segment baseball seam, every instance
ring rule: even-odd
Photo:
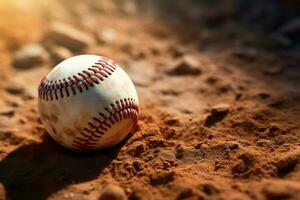
[[[92,120],[88,123],[88,127],[83,128],[79,135],[75,138],[72,145],[75,149],[81,150],[81,151],[94,149],[94,148],[97,143],[108,130],[116,123],[122,120],[122,119],[126,119],[131,118],[137,124],[139,110],[139,106],[136,101],[132,98],[127,98],[116,101],[109,106],[105,108],[106,114],[100,111],[97,116],[92,118]]]
[[[63,79],[51,81],[44,77],[41,81],[38,91],[39,98],[45,101],[52,101],[56,99],[63,98],[71,96],[71,94],[75,95],[79,92],[82,93],[84,89],[88,90],[96,84],[98,84],[103,81],[111,75],[117,69],[117,65],[110,60],[102,57],[102,58],[98,60],[95,64],[85,70],[74,75]]]

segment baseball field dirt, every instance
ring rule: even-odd
[[[273,1],[269,0],[255,1],[230,0],[226,1],[174,1],[170,0],[158,1],[65,0],[61,1],[16,0],[10,1],[0,0],[0,199],[51,199],[152,200],[168,199],[227,200],[275,200],[300,199],[300,38],[299,3],[295,1]],[[48,135],[40,119],[37,108],[38,86],[41,80],[56,64],[69,57],[80,54],[91,54],[102,55],[114,60],[127,72],[134,82],[139,96],[140,110],[139,120],[133,132],[118,145],[110,149],[89,153],[77,153],[63,148]]]

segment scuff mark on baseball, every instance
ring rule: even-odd
[[[139,106],[137,93],[132,81],[126,73],[116,64],[111,60],[102,56],[92,55],[81,55],[69,58],[58,64],[43,78],[39,86],[39,91],[38,106],[41,120],[47,131],[55,141],[67,148],[79,151],[89,151],[111,147],[124,139],[133,128],[137,122],[139,113]]]

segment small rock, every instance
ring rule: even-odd
[[[206,83],[208,83],[210,85],[214,85],[219,81],[218,77],[211,76],[206,79]]]
[[[290,21],[285,24],[279,29],[281,33],[290,35],[299,34],[300,32],[300,18],[295,18],[297,19],[294,19]]]
[[[178,126],[180,124],[178,120],[179,119],[167,119],[163,122],[167,125],[172,126]]]
[[[101,192],[100,197],[97,199],[102,200],[125,200],[127,199],[124,189],[116,185],[110,184],[109,184],[105,186]]]
[[[221,103],[217,105],[213,107],[212,106],[211,112],[214,113],[221,113],[226,112],[226,113],[228,112],[230,107],[229,105],[224,103]]]
[[[167,146],[167,141],[165,139],[157,138],[150,138],[148,141],[148,145],[150,148],[165,147]]]
[[[10,117],[12,117],[15,113],[14,109],[10,108],[1,108],[0,111],[0,115]]]
[[[57,64],[66,59],[73,56],[72,52],[68,49],[62,46],[52,46],[49,51],[50,51],[52,62],[53,60],[54,64]]]
[[[270,126],[265,130],[264,134],[268,136],[269,137],[273,137],[277,135],[283,134],[285,132],[283,128],[282,128],[280,124],[272,122],[268,125]]]
[[[179,200],[188,198],[194,195],[193,189],[189,187],[187,188],[185,188],[181,191],[180,192],[177,197],[176,199]]]
[[[88,34],[79,30],[72,26],[71,25],[58,22],[53,22],[55,23],[50,24],[49,28],[45,34],[43,40],[43,41],[53,43],[62,46],[64,46],[70,49],[75,51],[79,51],[95,43],[95,41],[93,37],[92,37]]]
[[[149,128],[151,129],[145,130],[145,131],[143,135],[145,136],[143,137],[149,137],[158,135],[159,133],[158,129],[153,128]]]
[[[246,165],[251,166],[254,164],[255,157],[251,154],[248,153],[244,153],[240,155],[239,154],[238,158],[244,161]]]
[[[19,107],[19,106],[23,105],[23,101],[19,98],[15,98],[17,99],[13,99],[7,102],[8,104],[8,106],[15,108]]]
[[[227,104],[222,103],[217,105],[212,108],[210,113],[207,117],[205,121],[205,125],[206,127],[210,127],[214,125],[215,123],[220,121],[225,118],[227,114],[229,111],[230,106]]]
[[[13,66],[20,69],[26,69],[31,68],[44,63],[47,62],[49,57],[48,54],[44,48],[38,44],[33,43],[25,46],[15,53],[13,61]]]
[[[184,56],[183,58],[179,60],[178,64],[176,64],[174,68],[168,71],[168,74],[173,75],[183,75],[181,76],[188,75],[197,75],[201,74],[202,71],[201,70],[199,67],[199,63],[194,57],[188,56]]]
[[[235,100],[239,101],[239,99],[240,101],[243,96],[243,93],[239,92],[237,92],[235,96]]]
[[[202,184],[197,187],[198,188],[204,192],[205,194],[210,195],[208,196],[214,195],[219,193],[219,189],[215,187],[215,186],[210,183],[204,183],[206,184]]]
[[[176,149],[175,155],[177,159],[182,159],[184,155],[184,148],[181,146],[177,146]]]
[[[98,34],[98,38],[99,42],[104,44],[111,43],[115,41],[117,37],[117,34],[115,30],[111,28],[109,28],[101,30]]]
[[[26,118],[20,117],[19,120],[20,124],[25,124],[27,122]],[[41,124],[41,121],[38,122]]]
[[[135,142],[132,146],[132,147],[129,148],[127,152],[129,154],[132,156],[137,157],[139,156],[145,151],[146,147],[145,143],[140,141]]]
[[[163,134],[164,132],[164,137],[165,139],[169,139],[173,138],[177,135],[175,130],[171,128],[168,128],[168,127],[164,130]]]
[[[239,147],[240,146],[236,143],[232,143],[228,145],[228,148],[232,150],[238,149]]]
[[[298,163],[299,163],[299,156],[295,155],[289,155],[291,156],[287,156],[278,160],[276,164],[275,162],[276,169],[277,167],[277,172],[278,176],[282,177],[285,176],[293,171]]]
[[[240,159],[238,163],[232,168],[232,173],[235,174],[242,174],[249,170],[252,165],[253,167],[254,163],[254,156],[248,153],[244,153],[240,155],[239,154],[238,159]]]
[[[268,93],[264,92],[260,92],[259,94],[258,92],[258,96],[262,99],[266,99],[270,97],[271,95]]]
[[[175,163],[176,159],[174,152],[169,150],[161,150],[157,156],[157,158],[161,159],[163,161],[168,161],[170,163]]]
[[[226,84],[222,84],[218,86],[217,85],[217,90],[221,93],[227,93],[231,91],[233,91],[233,87],[232,84],[228,84],[230,83]]]
[[[258,146],[263,147],[270,147],[268,148],[272,147],[272,141],[267,139],[260,138],[254,143]]]
[[[158,185],[165,184],[174,180],[175,172],[173,171],[160,171],[156,172],[150,175],[150,184],[154,186]]]
[[[152,55],[157,56],[161,53],[161,52],[160,48],[156,46],[153,46],[149,48]]]
[[[239,161],[232,169],[232,171],[234,174],[238,174],[246,172],[248,170],[248,166],[242,161]]]
[[[142,170],[143,170],[144,166],[144,163],[141,161],[133,161],[132,165],[134,169],[138,172]]]
[[[176,89],[172,88],[168,89],[164,89],[160,92],[162,92],[162,94],[166,95],[179,96],[180,93],[181,95],[181,92],[180,91],[176,91]]]
[[[3,140],[7,138],[11,138],[14,134],[14,131],[7,129],[0,129],[0,139]]]
[[[220,169],[224,168],[224,165],[218,161],[216,159],[215,163],[215,167],[214,170],[216,171]]]
[[[19,95],[24,93],[24,87],[20,85],[14,84],[9,84],[6,88],[5,86],[5,91],[13,95]]]
[[[12,145],[17,145],[25,141],[25,140],[27,140],[22,137],[18,137],[15,131],[11,130],[0,130],[0,138],[1,140],[5,140],[7,141]]]

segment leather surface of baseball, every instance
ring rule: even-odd
[[[81,55],[69,58],[55,66],[40,83],[39,90],[38,106],[41,119],[47,131],[55,141],[67,148],[79,151],[85,151],[101,149],[110,147],[118,143],[124,139],[133,128],[137,122],[139,111],[138,99],[135,87],[127,74],[116,64],[111,60],[100,56],[92,55]]]

